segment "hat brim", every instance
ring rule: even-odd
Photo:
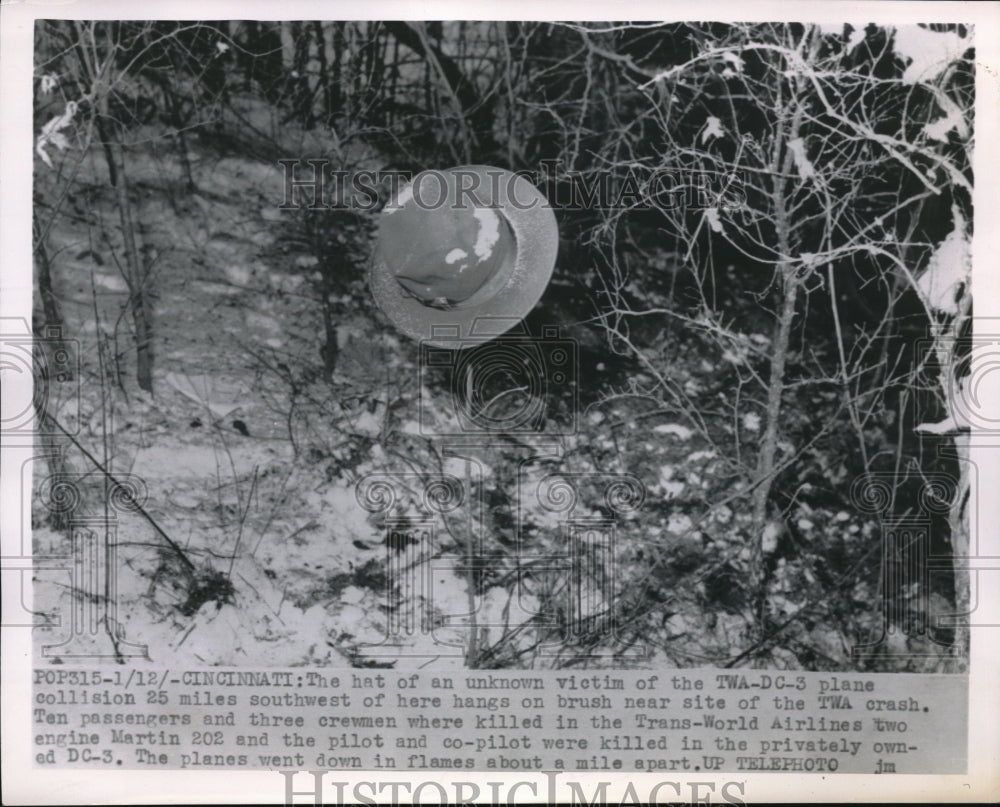
[[[443,172],[449,174],[460,172],[476,175],[480,187],[499,190],[499,198],[490,197],[491,206],[504,215],[514,236],[515,246],[514,265],[504,285],[484,302],[465,307],[442,309],[427,305],[405,291],[377,249],[373,255],[369,278],[372,293],[380,308],[399,330],[415,340],[439,347],[461,348],[473,345],[506,332],[530,312],[544,293],[553,272],[558,250],[558,229],[554,213],[547,199],[526,179],[509,171],[489,166],[473,165],[453,168]]]

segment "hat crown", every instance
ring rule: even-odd
[[[515,248],[514,239],[505,215],[498,209],[489,205],[487,188],[459,189],[455,175],[428,172],[417,177],[412,184],[404,186],[383,212],[379,238],[382,256],[395,279],[406,292],[427,305],[460,304],[469,299],[512,260]]]

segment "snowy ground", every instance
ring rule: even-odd
[[[79,416],[66,406],[55,413],[107,470],[144,482],[146,514],[119,513],[116,526],[118,648],[101,630],[87,642],[109,658],[143,652],[156,664],[462,666],[468,648],[470,579],[475,578],[479,657],[496,666],[608,666],[703,665],[723,662],[748,643],[754,614],[738,570],[748,562],[742,469],[701,434],[668,413],[641,412],[619,397],[580,412],[577,432],[553,438],[555,460],[527,461],[514,445],[486,449],[466,468],[421,434],[421,406],[448,392],[421,386],[416,346],[395,333],[369,300],[363,262],[355,261],[338,303],[336,371],[323,378],[323,326],[318,294],[324,257],[303,235],[300,213],[280,210],[282,178],[277,165],[191,151],[198,192],[184,190],[177,160],[148,146],[130,149],[128,169],[142,252],[152,269],[156,343],[154,397],[136,388],[125,284],[116,267],[122,234],[99,151],[86,155],[62,213],[51,218],[49,245],[67,329],[81,344],[83,402]],[[540,503],[539,486],[569,479],[590,497],[577,504],[572,517],[596,519],[610,514],[597,489],[607,475],[628,473],[641,482],[643,501],[616,515],[613,601],[591,598],[582,615],[615,614],[618,631],[600,640],[558,638],[569,607],[566,572],[544,559],[566,555],[565,519]],[[770,652],[773,665],[796,667],[804,654],[815,667],[848,666],[853,631],[877,629],[878,612],[855,605],[876,601],[877,568],[840,587],[843,603],[810,600],[817,583],[811,565],[775,557],[770,595],[777,616],[811,615],[787,631],[795,637]],[[427,550],[387,545],[384,515],[361,506],[356,486],[367,474],[451,474],[464,489],[465,504],[435,518],[437,541]],[[822,535],[849,556],[871,537],[871,527],[845,512],[811,512],[804,503],[791,517],[807,541]],[[76,596],[67,571],[40,571],[36,576],[35,609],[66,618]],[[33,513],[35,554],[66,556],[71,547],[38,498]],[[719,360],[709,362],[695,350],[686,366],[675,368],[687,395],[702,395]],[[67,448],[68,470],[86,479],[85,512],[101,513],[95,469],[75,448]],[[326,223],[330,244],[369,250],[370,229],[339,233],[333,216]],[[426,514],[416,483],[391,515]],[[48,198],[64,180],[43,166],[36,181]],[[66,627],[36,630],[37,647],[60,644]],[[850,626],[823,617],[824,610],[859,614]],[[789,540],[776,526],[764,551],[775,552]],[[181,549],[187,565],[151,525],[151,519]],[[468,569],[468,535],[475,536],[474,573]],[[34,481],[42,496],[46,471],[39,462]],[[760,422],[748,420],[740,426],[751,439]],[[389,585],[389,568],[407,573]],[[434,417],[447,417],[443,398]]]

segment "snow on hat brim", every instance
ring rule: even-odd
[[[399,330],[415,340],[442,347],[464,347],[500,335],[516,325],[538,302],[550,280],[558,251],[558,230],[555,216],[546,198],[528,180],[509,171],[489,166],[473,165],[447,169],[443,174],[474,176],[478,190],[476,197],[504,215],[514,237],[514,264],[501,287],[486,299],[476,303],[453,308],[439,308],[427,304],[406,292],[376,245],[370,271],[370,285],[377,304]],[[421,180],[418,174],[412,182]]]

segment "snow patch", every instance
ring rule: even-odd
[[[363,434],[370,436],[376,436],[381,432],[382,424],[380,420],[373,414],[365,410],[357,418],[354,422],[353,426],[356,433]]]
[[[490,256],[499,238],[499,232],[500,222],[498,214],[490,208],[477,208],[473,214],[479,223],[479,229],[476,242],[472,248],[480,262]]]
[[[926,269],[917,281],[917,287],[922,296],[932,308],[948,314],[955,315],[959,313],[959,293],[962,286],[968,284],[971,268],[970,245],[965,232],[964,218],[956,206],[952,206],[954,229],[933,253]]]
[[[677,482],[669,481],[665,482],[661,480],[660,487],[666,499],[670,499],[678,497],[684,491],[684,484],[681,482]]]
[[[704,216],[710,227],[713,232],[723,233],[724,231],[719,214],[718,208],[706,208]]]
[[[708,140],[717,137],[722,137],[724,134],[724,129],[721,120],[714,116],[709,116],[706,121],[706,125],[701,136],[701,143],[703,144]]]
[[[673,481],[674,467],[668,464],[661,467],[657,485],[664,494],[664,498],[669,499],[679,496],[683,491],[684,487],[684,483],[679,481]]]
[[[394,202],[391,202],[384,207],[383,214],[390,215],[396,213],[413,198],[412,184],[408,184],[400,190]]]
[[[693,528],[693,523],[690,517],[684,514],[675,513],[670,516],[667,525],[667,530],[671,533],[676,535],[686,533]]]
[[[687,440],[692,436],[692,430],[679,424],[662,424],[654,427],[654,432],[658,434],[671,434],[682,440]]]
[[[766,525],[762,535],[762,551],[766,554],[770,554],[777,550],[778,541],[782,533],[782,529],[779,525],[772,521]]]
[[[341,592],[341,601],[347,605],[358,605],[364,598],[364,591],[356,586],[349,586]]]
[[[799,176],[803,179],[808,179],[816,176],[816,170],[808,158],[806,151],[805,142],[803,138],[796,138],[788,143],[788,147],[792,154]]]
[[[234,285],[245,286],[249,284],[251,279],[251,274],[249,268],[245,266],[229,264],[223,266],[223,271],[228,281]]]
[[[919,81],[932,82],[951,64],[961,58],[964,51],[972,46],[972,37],[962,38],[955,32],[943,32],[933,31],[913,25],[898,27],[895,32],[894,45],[895,52],[903,59],[911,60],[902,77],[903,84],[913,84]]]
[[[129,290],[127,284],[120,276],[110,275],[103,275],[95,273],[93,276],[94,284],[98,287],[116,293],[127,293]]]

